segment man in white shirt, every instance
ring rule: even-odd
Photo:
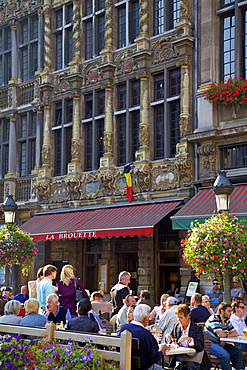
[[[166,341],[166,334],[170,333],[173,328],[174,324],[177,323],[177,318],[175,312],[175,310],[177,306],[178,300],[174,297],[169,297],[166,301],[166,310],[164,314],[161,317],[159,322],[159,326],[163,331],[162,343],[165,343]]]
[[[233,314],[232,312],[232,314],[230,318],[230,321],[234,327],[240,337],[241,336],[243,335],[243,330],[246,326],[244,319],[245,312],[245,310],[246,312],[244,303],[242,300],[238,299],[239,300],[235,301],[231,304]],[[238,348],[243,351],[247,351],[247,344],[241,343],[235,343],[235,346]]]
[[[123,325],[127,323],[127,312],[129,307],[137,304],[134,296],[130,294],[126,296],[124,305],[122,306],[117,315],[117,322],[116,320],[117,328],[117,332],[120,330]]]
[[[46,300],[48,295],[54,293],[56,289],[54,285],[53,287],[52,280],[56,278],[57,270],[56,266],[50,265],[46,265],[43,270],[44,276],[44,278],[38,283],[37,288],[37,299],[40,305],[41,309],[44,309],[46,306]]]

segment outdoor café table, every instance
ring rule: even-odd
[[[181,347],[176,348],[168,350],[167,350],[165,354],[168,355],[172,355],[187,354],[191,354],[196,352],[196,350],[194,348],[184,347],[181,346]]]
[[[247,339],[242,336],[237,336],[239,337],[234,337],[220,338],[221,341],[235,343],[242,343],[247,344]]]

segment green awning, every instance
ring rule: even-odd
[[[215,196],[211,188],[201,188],[195,196],[182,208],[173,216],[171,217],[172,221],[172,225],[173,229],[185,229],[187,230],[195,226],[196,221],[202,223],[208,218],[218,211],[217,210]],[[229,214],[235,215],[239,218],[247,218],[247,184],[242,184],[240,185],[236,185],[232,194],[230,198],[230,207]]]

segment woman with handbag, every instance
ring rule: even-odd
[[[88,298],[88,295],[85,290],[82,284],[80,279],[76,278],[74,274],[74,269],[72,265],[64,265],[61,271],[60,280],[56,285],[57,287],[57,291],[59,298],[60,305],[69,309],[72,316],[77,316],[76,312],[76,308],[77,298],[81,296],[81,297]]]

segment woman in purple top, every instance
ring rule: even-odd
[[[72,316],[76,316],[76,306],[75,291],[78,289],[82,291],[82,295],[86,298],[88,298],[88,296],[80,280],[81,279],[76,279],[74,273],[74,269],[72,265],[64,265],[61,271],[60,280],[56,285],[57,286],[60,305],[69,309]]]

